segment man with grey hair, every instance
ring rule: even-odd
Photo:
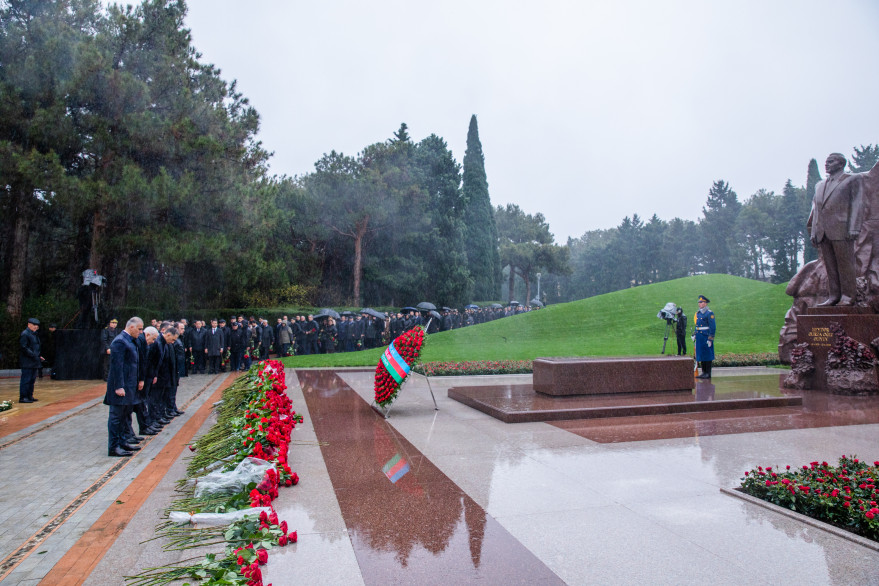
[[[126,324],[124,331],[118,335],[111,344],[110,363],[104,404],[110,406],[108,421],[108,455],[118,457],[131,456],[136,447],[124,443],[125,426],[124,417],[127,406],[133,405],[138,386],[138,374],[139,354],[134,341],[143,330],[143,320],[133,316]]]

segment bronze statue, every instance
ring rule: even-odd
[[[862,175],[843,173],[847,160],[840,153],[832,153],[826,158],[825,169],[828,176],[817,185],[807,226],[810,230],[810,239],[813,245],[818,247],[827,272],[829,296],[819,306],[844,305],[853,305],[856,295],[857,264],[854,249],[854,241],[860,233],[862,214]]]

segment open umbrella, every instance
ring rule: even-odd
[[[314,317],[332,317],[335,319],[340,319],[340,314],[334,310],[329,308],[322,308]]]
[[[521,304],[517,301],[510,301],[509,305],[512,306],[517,306]]]
[[[544,304],[536,298],[535,298],[530,301],[530,304],[536,306],[540,307],[544,307]]]
[[[386,316],[382,313],[378,311],[371,308],[367,308],[361,313],[366,313],[366,314],[380,319],[384,319]]]
[[[401,313],[404,312],[413,312],[418,311],[418,309],[414,307],[409,306],[401,308]]]
[[[340,315],[343,316],[352,316],[356,315],[352,312],[350,311],[345,310],[347,311],[342,311]]]
[[[428,313],[430,316],[436,319],[442,319],[440,314],[436,311],[434,310],[430,310]]]
[[[427,302],[419,302],[421,303],[417,304],[417,308],[423,310],[436,310],[436,306],[434,304]]]
[[[469,304],[465,306],[465,309],[479,309],[479,306],[474,304]]]
[[[498,309],[504,307],[500,304],[498,303],[494,303],[489,306],[492,308]]]

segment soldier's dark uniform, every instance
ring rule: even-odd
[[[700,363],[703,372],[696,378],[710,379],[712,363],[715,357],[714,348],[715,326],[715,316],[706,304],[710,302],[705,296],[699,296],[699,302],[705,301],[706,305],[698,310],[695,315],[695,343],[696,361]]]

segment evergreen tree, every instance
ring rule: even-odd
[[[807,176],[804,197],[804,208],[811,210],[817,184],[822,180],[817,162],[814,158],[809,162],[807,170]],[[804,263],[810,262],[818,258],[818,249],[811,244],[808,233],[806,235],[804,245]],[[809,211],[805,213],[808,219]]]
[[[849,171],[855,173],[860,173],[869,171],[879,160],[879,144],[875,145],[870,144],[866,146],[854,147],[854,152],[849,163]]]
[[[463,187],[465,238],[469,270],[474,282],[472,300],[493,300],[499,295],[501,270],[498,248],[498,234],[489,194],[481,143],[479,138],[476,115],[472,115],[469,126],[467,138],[467,146],[463,162]]]
[[[742,206],[737,197],[736,193],[730,189],[728,183],[719,180],[714,182],[709,192],[706,205],[703,209],[703,218],[700,222],[703,233],[702,243],[703,263],[707,272],[739,275],[741,271],[742,252],[739,248],[735,238],[735,225]]]

